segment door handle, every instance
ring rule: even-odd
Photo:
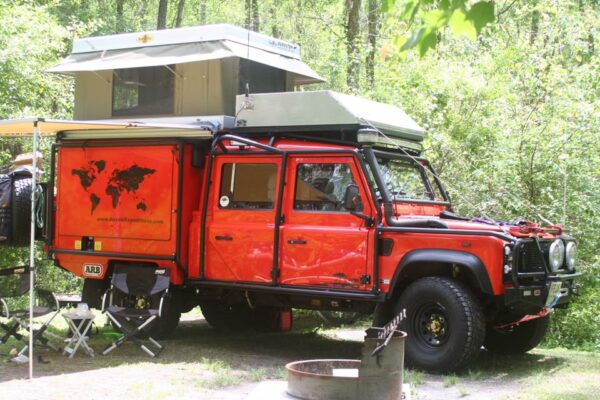
[[[288,239],[288,244],[295,245],[303,245],[307,243],[305,240],[299,239],[290,239],[289,241]]]
[[[215,239],[219,241],[231,241],[234,239],[231,236],[227,235],[219,235],[215,236]]]

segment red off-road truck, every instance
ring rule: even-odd
[[[430,164],[419,155],[423,132],[397,108],[329,92],[239,96],[236,122],[218,130],[186,126],[155,129],[65,132],[54,145],[50,187],[57,187],[49,212],[47,251],[58,266],[84,278],[83,301],[97,307],[115,265],[156,266],[171,268],[172,295],[159,329],[163,335],[175,329],[181,313],[199,305],[208,323],[217,328],[259,327],[284,330],[290,327],[292,308],[372,314],[377,325],[387,322],[403,308],[408,312],[401,328],[407,332],[406,361],[414,367],[437,371],[455,370],[469,364],[484,347],[493,352],[518,353],[532,349],[544,338],[551,309],[566,306],[575,290],[575,242],[557,226],[542,227],[530,222],[505,223],[465,218],[453,214],[449,196]]]

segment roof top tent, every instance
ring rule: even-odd
[[[75,75],[75,100],[74,119],[79,120],[132,120],[171,123],[192,123],[199,120],[212,120],[201,116],[232,116],[236,114],[235,96],[245,92],[256,93],[293,91],[296,86],[324,81],[321,77],[300,60],[300,47],[295,44],[230,25],[220,24],[136,33],[130,33],[78,39],[74,41],[71,55],[49,70],[50,72]],[[216,121],[223,127],[223,121],[222,117]]]
[[[419,154],[422,149],[422,142],[427,132],[400,108],[366,99],[326,90],[307,92],[254,94],[248,96],[242,95],[237,96],[236,106],[237,114],[234,131],[238,133],[300,135],[310,136],[315,135],[322,139],[334,139],[392,148],[401,147]]]

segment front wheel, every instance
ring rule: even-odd
[[[402,293],[393,310],[396,315],[406,308],[406,317],[399,327],[408,333],[406,341],[405,359],[408,366],[434,372],[445,372],[457,370],[468,364],[476,358],[484,341],[485,329],[484,318],[480,304],[469,288],[460,282],[444,277],[425,277],[414,282]]]
[[[549,317],[546,316],[522,323],[518,325],[503,329],[497,329],[492,326],[488,326],[486,330],[486,335],[484,345],[490,352],[502,354],[522,354],[536,347],[543,339],[548,328],[549,321]]]

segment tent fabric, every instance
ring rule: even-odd
[[[219,41],[190,43],[182,44],[144,47],[129,49],[108,50],[99,52],[73,54],[54,67],[50,68],[48,72],[63,73],[88,72],[140,67],[145,67],[178,64],[235,57],[243,58],[284,70],[295,74],[295,84],[315,83],[324,81],[318,74],[300,60],[269,52],[255,47],[243,45],[229,40],[221,40]]]

